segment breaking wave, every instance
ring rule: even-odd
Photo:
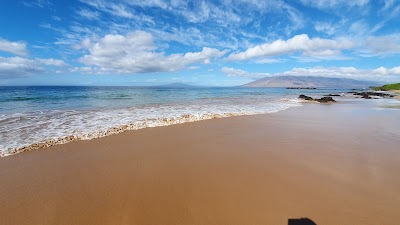
[[[44,148],[77,140],[88,140],[107,136],[123,132],[127,130],[136,130],[151,127],[155,127],[172,125],[211,119],[245,115],[250,115],[270,113],[281,111],[293,107],[301,105],[299,101],[294,98],[265,99],[265,98],[250,99],[230,98],[201,99],[189,103],[159,104],[111,109],[83,110],[60,110],[38,111],[26,113],[17,113],[0,115],[0,135],[1,139],[0,146],[0,156],[3,157],[27,151]]]

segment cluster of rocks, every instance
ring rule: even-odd
[[[382,92],[364,91],[365,92],[361,91],[361,92],[353,90],[354,91],[347,92],[354,95],[355,96],[360,96],[360,98],[368,99],[385,98],[391,98],[395,97],[395,95]],[[326,97],[320,98],[314,98],[302,94],[297,98],[307,101],[309,101],[323,103],[337,102],[331,97],[340,97],[344,95],[336,94],[331,94],[323,95]]]
[[[308,101],[312,101],[322,103],[337,102],[331,97],[324,97],[319,99],[315,98],[315,99],[313,98],[302,94],[302,95],[299,96],[299,100],[300,99]]]
[[[371,95],[372,96],[380,97],[384,98],[387,97],[391,98],[396,96],[390,94],[379,92],[361,92],[360,92],[353,91],[348,93],[351,93],[356,96],[361,96],[361,98],[368,99],[372,99]]]

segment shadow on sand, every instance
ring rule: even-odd
[[[301,218],[299,219],[288,219],[288,225],[318,225],[310,219],[308,218]]]

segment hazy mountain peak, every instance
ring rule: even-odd
[[[377,82],[356,80],[343,78],[313,77],[315,76],[276,76],[274,77],[268,77],[257,80],[243,85],[245,87],[300,87],[331,88],[365,88],[374,85],[378,84]]]

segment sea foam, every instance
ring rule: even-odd
[[[0,135],[1,139],[0,146],[0,156],[2,157],[28,151],[66,143],[76,140],[88,140],[119,133],[128,130],[136,130],[151,127],[165,126],[210,119],[244,115],[250,115],[277,112],[295,106],[300,106],[299,101],[294,98],[278,98],[259,97],[255,98],[222,98],[200,99],[189,102],[185,102],[164,104],[151,104],[140,106],[107,109],[105,108],[90,110],[49,110],[18,113],[4,114],[0,116]]]

